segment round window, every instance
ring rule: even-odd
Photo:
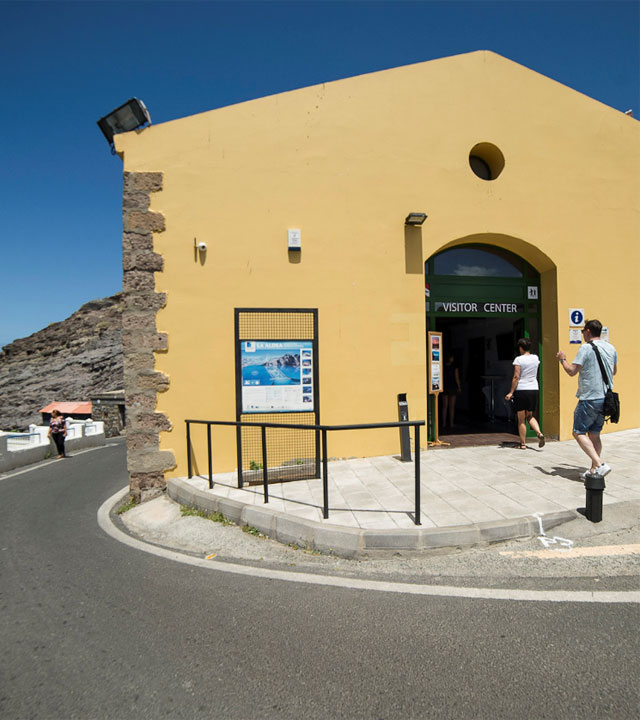
[[[505,160],[503,155],[499,148],[490,143],[483,142],[475,145],[471,150],[469,156],[469,165],[476,176],[484,180],[494,180],[500,175],[505,165]]]

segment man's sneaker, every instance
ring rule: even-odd
[[[611,472],[611,468],[608,464],[604,463],[596,468],[593,472],[589,474],[604,478],[607,475]]]
[[[580,476],[581,480],[585,481],[587,478],[587,476],[592,474],[592,473],[589,467],[588,469],[581,473]]]

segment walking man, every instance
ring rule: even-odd
[[[557,357],[566,373],[570,376],[578,375],[577,406],[574,413],[573,435],[580,447],[591,460],[591,467],[580,475],[584,480],[587,474],[605,477],[612,468],[601,460],[602,446],[600,435],[604,421],[603,407],[606,388],[593,345],[597,347],[603,363],[610,387],[613,387],[613,376],[617,371],[617,352],[614,346],[601,338],[602,324],[597,320],[591,320],[586,322],[582,331],[584,342],[581,346],[573,363],[569,364],[563,351],[557,352]]]

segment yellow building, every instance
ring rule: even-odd
[[[125,168],[124,226],[125,360],[129,465],[134,490],[149,494],[169,477],[187,475],[185,419],[346,424],[397,420],[397,394],[406,393],[411,419],[427,419],[433,428],[432,364],[454,352],[463,377],[457,412],[476,432],[510,422],[504,404],[517,337],[530,336],[541,358],[541,422],[547,437],[570,438],[577,381],[560,372],[555,356],[559,348],[574,358],[581,315],[602,320],[620,357],[616,386],[623,400],[620,430],[640,426],[639,391],[640,344],[635,327],[640,231],[640,137],[636,120],[492,52],[480,51],[319,85],[227,107],[117,136],[116,146]],[[398,453],[398,429],[333,433],[327,453],[332,456],[363,456]],[[248,353],[266,350],[247,341],[304,341],[255,362],[285,384],[269,389],[242,384],[242,367],[251,367]],[[214,473],[238,467],[234,428],[213,428]],[[205,473],[206,433],[202,426],[192,429],[198,470]],[[300,462],[300,452],[286,449],[287,438],[280,436],[274,462]],[[439,355],[427,348],[427,331],[441,332]],[[423,225],[405,224],[409,212],[428,214]],[[242,454],[243,469],[260,465]],[[285,385],[297,373],[295,392]],[[311,312],[254,312],[261,309]]]

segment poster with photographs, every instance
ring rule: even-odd
[[[428,332],[428,356],[429,378],[429,394],[437,394],[442,391],[442,333],[436,332]]]
[[[313,363],[313,341],[241,341],[241,352],[242,413],[307,412],[314,410]]]

